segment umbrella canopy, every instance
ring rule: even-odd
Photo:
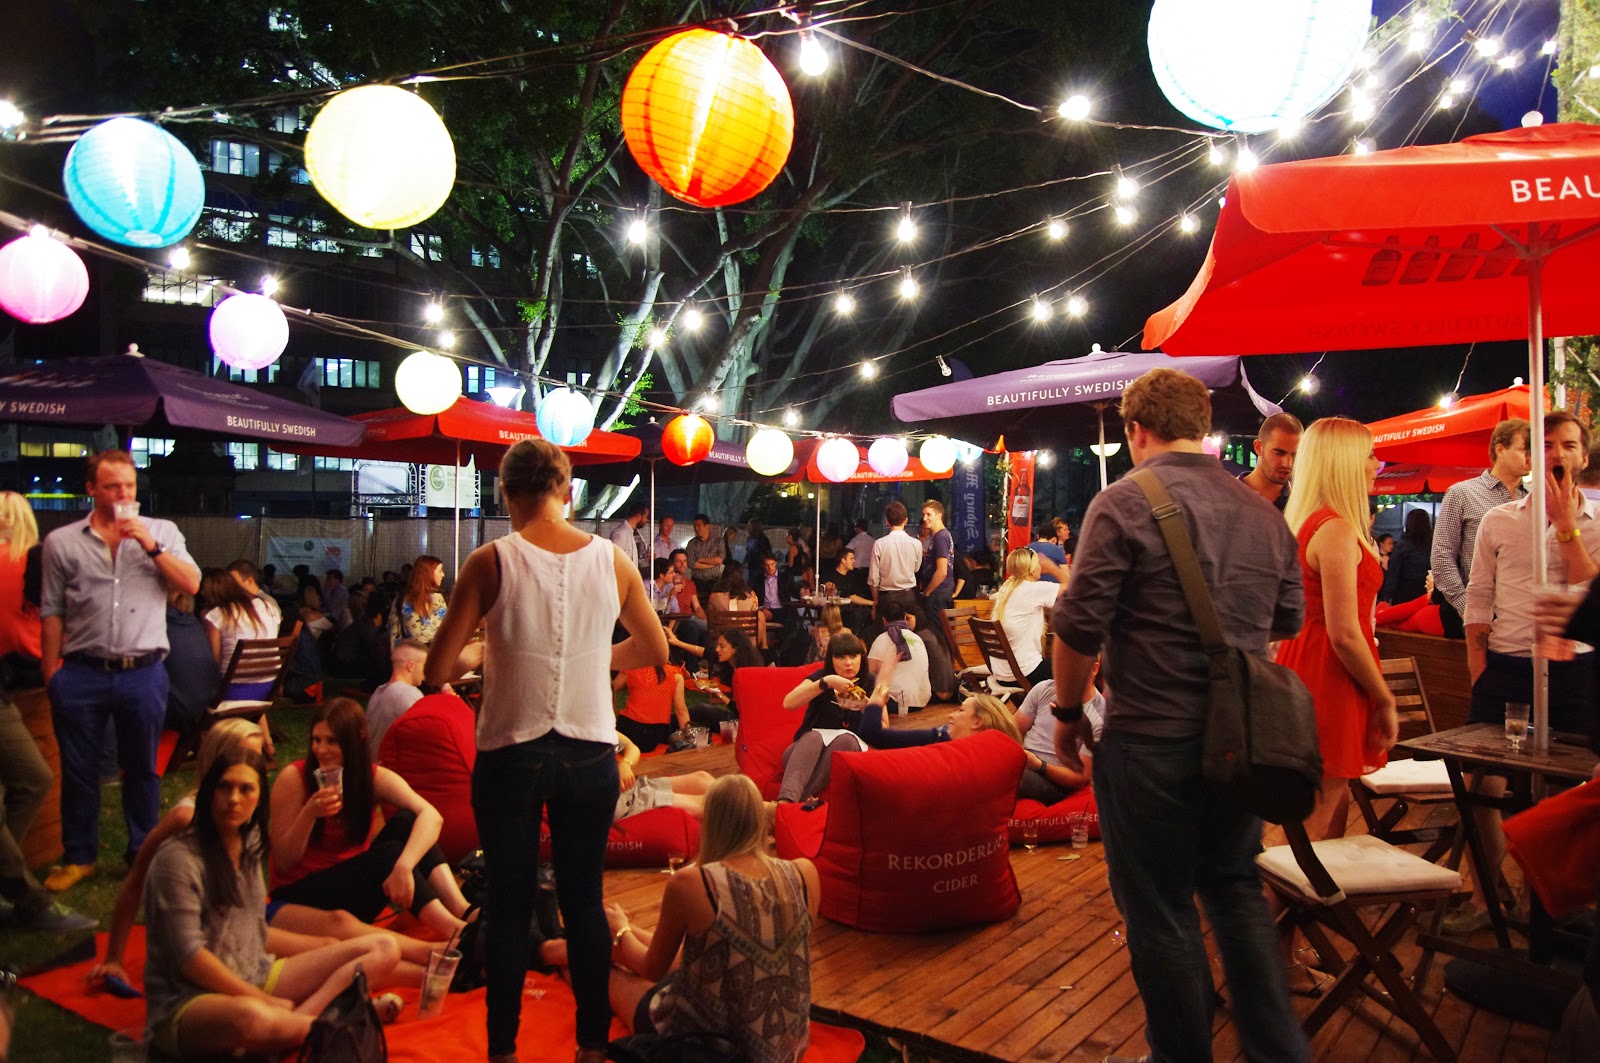
[[[1120,440],[1123,428],[1116,407],[1127,385],[1154,367],[1174,368],[1196,377],[1213,390],[1214,416],[1218,422],[1248,418],[1248,431],[1255,432],[1261,418],[1280,409],[1253,391],[1237,357],[1176,359],[1160,353],[1096,352],[1082,357],[1048,362],[1039,366],[953,382],[894,397],[891,410],[898,419],[926,430],[952,435],[990,446],[1003,434],[1010,449],[1023,450],[1049,446],[1081,446],[1098,441],[1102,424],[1091,412],[1097,409],[1104,415],[1104,438]],[[1082,416],[1066,416],[1062,406],[1082,406]]]
[[[1379,472],[1369,493],[1373,495],[1403,495],[1429,493],[1442,493],[1451,485],[1474,477],[1482,473],[1482,467],[1444,466],[1408,464],[1387,465]]]
[[[0,372],[0,417],[14,422],[184,429],[224,436],[336,447],[358,447],[366,428],[356,421],[150,358],[120,355],[63,358]]]
[[[1471,467],[1474,475],[1490,464],[1489,443],[1494,427],[1507,418],[1528,419],[1529,396],[1526,384],[1460,399],[1447,408],[1436,406],[1370,423],[1376,455],[1381,461],[1413,464]]]

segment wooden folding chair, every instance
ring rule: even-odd
[[[1283,828],[1289,844],[1269,848],[1256,859],[1265,882],[1282,903],[1280,927],[1301,930],[1330,970],[1336,969],[1333,984],[1302,1022],[1307,1036],[1312,1037],[1357,989],[1410,1025],[1436,1060],[1455,1060],[1455,1053],[1405,978],[1393,949],[1422,913],[1445,905],[1462,889],[1459,874],[1369,835],[1359,835],[1311,844],[1301,823],[1289,822]],[[1346,960],[1329,934],[1345,939],[1355,952]],[[1360,912],[1375,908],[1374,925],[1369,925]],[[1337,880],[1328,867],[1338,870]]]
[[[979,651],[967,621],[978,616],[975,608],[969,606],[946,609],[938,612],[937,619],[951,652],[951,661],[958,683],[962,690],[973,693],[987,692],[990,672],[987,662]]]
[[[302,624],[296,619],[289,634],[272,639],[241,639],[237,641],[212,703],[196,726],[183,732],[168,761],[166,771],[181,767],[197,750],[204,732],[219,721],[236,717],[258,722],[282,696],[287,673],[298,643]],[[249,695],[244,697],[229,697],[242,691]]]
[[[724,631],[736,630],[745,634],[756,647],[761,648],[761,618],[757,610],[742,611],[715,609],[707,609],[708,649],[713,644],[716,637]]]
[[[1442,760],[1420,761],[1407,759],[1390,762],[1384,769],[1350,781],[1350,789],[1370,834],[1396,845],[1429,843],[1423,858],[1435,863],[1450,848],[1455,834],[1455,825],[1403,828],[1397,827],[1413,809],[1422,806],[1455,805],[1448,773]],[[1402,738],[1407,730],[1433,734],[1435,726],[1418,667],[1413,656],[1380,661],[1387,685],[1395,697]],[[1378,802],[1390,802],[1380,813]]]
[[[968,624],[978,651],[985,662],[1004,661],[1015,678],[1014,682],[1005,682],[990,674],[987,680],[987,686],[990,692],[1003,700],[1025,695],[1033,686],[1020,667],[1002,625],[998,621],[981,619],[975,616],[968,619]]]

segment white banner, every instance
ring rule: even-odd
[[[291,572],[295,566],[303,564],[320,577],[329,569],[335,568],[347,573],[351,571],[351,540],[347,538],[313,537],[299,537],[268,536],[266,562],[275,565],[279,573]]]
[[[479,485],[474,463],[469,459],[469,464],[460,470],[461,478],[459,501],[455,492],[455,479],[458,471],[454,466],[432,465],[423,466],[423,491],[422,504],[430,508],[449,508],[474,509],[479,507]]]

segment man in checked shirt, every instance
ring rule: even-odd
[[[1529,422],[1518,417],[1501,421],[1492,432],[1489,448],[1491,467],[1475,478],[1450,486],[1438,512],[1432,545],[1431,564],[1435,585],[1434,600],[1439,604],[1445,636],[1463,639],[1467,591],[1478,528],[1484,513],[1501,504],[1522,499],[1527,493],[1521,482],[1530,471]]]

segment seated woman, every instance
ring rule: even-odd
[[[315,639],[333,630],[334,624],[324,611],[322,589],[317,577],[307,574],[300,577],[295,603],[298,616]]]
[[[614,1013],[634,1032],[659,1034],[712,1033],[732,1039],[743,1058],[771,1063],[795,1063],[805,1054],[809,1040],[810,977],[809,936],[821,893],[817,870],[809,860],[784,861],[766,855],[767,817],[758,789],[747,776],[733,775],[717,779],[708,793],[697,861],[675,872],[663,891],[659,919],[653,932],[633,928],[627,911],[615,904],[606,909],[614,937],[611,999]]]
[[[869,697],[857,681],[864,677],[866,649],[854,635],[845,634],[830,640],[826,665],[804,679],[784,697],[783,707],[790,711],[806,710],[791,745],[783,753],[784,774],[777,799],[781,802],[801,801],[823,793],[829,783],[831,755],[835,750],[858,751],[866,747],[848,728],[860,724],[861,710],[842,707],[839,698],[856,702],[865,697],[869,711],[874,704],[880,711],[886,702],[895,664],[889,661],[879,674]]]
[[[1025,751],[1039,758],[1041,766],[1025,773],[1017,795],[1050,806],[1092,783],[1093,754],[1091,747],[1078,739],[1071,728],[1059,728],[1052,712],[1055,690],[1054,680],[1046,680],[1031,689],[1012,720],[1021,734]],[[1085,689],[1080,696],[1085,718],[1089,719],[1096,741],[1102,732],[1105,707],[1104,697],[1095,689],[1094,676],[1098,671],[1098,663]],[[1073,742],[1079,767],[1072,767],[1059,745],[1064,741]]]
[[[1051,662],[1044,658],[1042,648],[1046,610],[1052,607],[1066,581],[1066,571],[1028,547],[1011,551],[1006,560],[1007,578],[995,597],[992,618],[1004,631],[1018,666],[1031,685],[1051,677]],[[1004,684],[1018,682],[1005,661],[991,658],[988,663],[993,677]],[[1060,573],[1061,582],[1044,582],[1039,579],[1047,562],[1052,574]]]
[[[620,792],[612,822],[656,808],[677,807],[697,819],[702,817],[705,796],[715,779],[709,772],[699,771],[681,775],[640,778],[634,774],[641,756],[639,747],[619,732],[617,746]]]
[[[444,573],[443,561],[428,554],[418,557],[411,569],[409,580],[402,594],[395,601],[390,617],[390,644],[397,644],[408,637],[428,646],[432,643],[446,614],[447,604],[441,590]]]
[[[372,920],[388,904],[410,912],[446,938],[461,928],[468,906],[437,843],[442,816],[393,771],[371,763],[363,712],[355,701],[336,697],[319,708],[313,718],[309,758],[284,767],[272,788],[272,901],[348,911],[364,922]],[[343,770],[338,786],[320,786],[311,768]],[[380,828],[379,804],[394,806],[398,811]]]
[[[741,573],[736,569],[730,568],[727,575],[718,583],[710,595],[706,607],[712,617],[719,611],[740,612],[755,612],[758,616],[756,645],[761,649],[767,649],[766,618],[762,616],[758,596],[746,583]]]
[[[279,636],[279,619],[265,599],[251,594],[225,570],[216,570],[204,578],[201,592],[210,607],[203,616],[208,640],[217,665],[225,676],[239,640],[271,639]],[[232,684],[226,694],[228,698],[251,700],[265,697],[271,689],[272,683]],[[271,758],[275,753],[266,716],[264,712],[259,721],[262,736],[264,756]]]
[[[841,634],[854,634],[853,630],[844,623],[841,607],[834,605],[827,605],[820,610],[818,623],[811,627],[813,651],[806,663],[818,662],[824,659],[827,647],[832,638]]]
[[[685,697],[684,674],[675,665],[630,670],[617,673],[612,682],[613,692],[626,690],[626,700],[617,715],[616,729],[640,749],[653,750],[668,743],[673,730],[689,727],[690,719]]]
[[[266,768],[260,753],[237,747],[214,760],[200,783],[192,826],[162,845],[150,864],[145,899],[148,951],[145,973],[147,1041],[161,1052],[179,1057],[285,1051],[302,1043],[322,1010],[351,983],[358,968],[377,981],[388,979],[400,956],[393,937],[376,934],[327,945],[274,961],[268,949],[261,866],[267,848],[268,810],[262,799]],[[399,997],[384,997],[378,1003],[390,1022],[398,1015]]]
[[[433,944],[366,924],[345,911],[326,911],[294,904],[268,905],[267,952],[277,956],[297,954],[319,946],[379,933],[393,938],[399,950],[399,961],[389,982],[420,985]],[[195,816],[196,796],[193,791],[178,800],[147,836],[117,894],[109,925],[104,959],[89,972],[91,985],[100,985],[111,976],[129,982],[124,962],[127,943],[152,862],[163,843],[189,829]],[[201,743],[196,762],[196,776],[203,779],[217,759],[239,749],[260,754],[260,733],[255,724],[238,718],[223,720],[207,731]]]
[[[726,630],[718,633],[709,647],[713,661],[703,664],[705,674],[695,680],[695,689],[705,696],[705,701],[689,708],[690,721],[701,726],[715,726],[737,716],[737,708],[732,701],[733,675],[738,668],[766,666],[764,659],[746,634],[736,630]],[[692,656],[705,654],[705,650],[679,642],[669,633],[669,645],[684,648]]]

